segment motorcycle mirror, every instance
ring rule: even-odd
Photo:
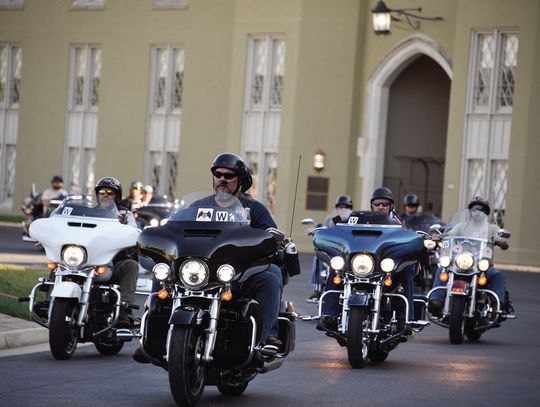
[[[315,221],[311,218],[304,218],[306,219],[302,219],[301,224],[306,225],[314,225],[315,223]]]
[[[504,229],[500,229],[498,232],[498,236],[501,238],[507,239],[510,238],[511,234],[508,230]]]
[[[440,234],[442,233],[440,229],[442,228],[442,225],[440,224],[434,224],[429,227],[430,232],[436,232]]]

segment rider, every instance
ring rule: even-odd
[[[456,236],[461,235],[466,236],[472,233],[470,229],[477,223],[483,222],[490,213],[490,206],[488,200],[480,196],[476,196],[469,202],[468,207],[472,222],[463,222],[456,225],[449,231],[445,234]],[[508,296],[505,285],[505,275],[499,270],[491,266],[486,273],[488,281],[487,287],[496,293],[501,302],[503,312],[508,313],[513,313],[513,308]],[[444,305],[445,295],[445,290],[436,290],[432,294],[428,303],[428,309],[431,314],[438,317],[442,316],[442,310]],[[509,247],[508,241],[504,238],[497,236],[500,229],[496,224],[488,224],[488,233],[489,239],[493,241],[503,250],[507,250]],[[439,268],[436,273],[433,287],[445,286],[447,284],[440,281],[441,268]]]
[[[347,195],[342,195],[337,197],[335,204],[335,209],[324,219],[323,225],[327,227],[333,227],[338,222],[345,222],[349,217],[353,208],[353,202],[351,197]],[[315,303],[319,300],[321,293],[320,268],[321,266],[316,257],[314,255],[310,281],[314,287],[314,292],[306,301],[311,303]]]
[[[277,227],[268,209],[261,203],[253,199],[247,192],[252,185],[252,178],[248,168],[240,156],[232,153],[222,153],[215,158],[210,169],[212,174],[212,183],[215,194],[192,204],[192,206],[199,205],[210,199],[215,200],[218,205],[224,206],[231,196],[237,197],[243,207],[249,210],[250,226],[256,228],[264,230]],[[255,274],[242,283],[240,290],[241,294],[254,299],[258,302],[261,308],[261,344],[267,348],[276,350],[283,345],[279,338],[278,323],[278,317],[283,283],[281,269],[276,265],[271,263],[266,271]],[[290,242],[289,251],[293,248],[294,243]]]
[[[152,199],[154,190],[152,186],[150,185],[145,185],[142,190],[142,201],[140,205],[142,207],[147,206]]]
[[[389,216],[400,223],[402,223],[400,219],[394,211],[394,201],[392,191],[385,187],[379,187],[373,193],[370,202],[370,209],[374,212],[382,212]],[[414,265],[405,268],[394,277],[395,284],[401,284],[403,290],[403,294],[407,299],[409,303],[409,321],[414,319],[414,305],[413,287]],[[339,312],[338,296],[327,296],[323,302],[321,311],[322,315],[336,316]],[[336,286],[330,276],[325,290],[340,290],[340,287]],[[410,327],[406,327],[404,323],[404,315],[398,316],[398,319],[408,335],[413,332]],[[323,318],[317,328],[324,330],[324,326],[327,322],[328,318]]]
[[[141,206],[142,200],[142,194],[143,184],[138,181],[132,181],[130,185],[129,196],[124,199],[120,201],[120,205],[125,208],[133,212]]]
[[[134,248],[128,248],[118,253],[113,260],[113,273],[111,282],[119,285],[122,300],[128,305],[134,304],[135,300],[135,291],[138,274],[138,265]],[[120,205],[120,201],[122,194],[122,188],[120,183],[117,179],[110,177],[100,178],[95,187],[95,193],[100,206],[106,208],[116,205],[118,212],[118,218],[121,223],[137,228],[137,226],[133,213],[126,208]],[[123,307],[122,306],[117,327],[128,327],[131,325],[129,316],[131,313],[131,309]]]
[[[49,204],[51,200],[63,199],[67,195],[67,191],[63,188],[64,184],[63,178],[58,175],[54,175],[51,180],[51,187],[44,190],[41,195],[41,202],[43,206],[43,215],[47,214]]]
[[[417,215],[419,206],[420,204],[418,196],[414,194],[407,194],[404,198],[403,202],[405,211],[400,216],[400,217],[406,225]]]

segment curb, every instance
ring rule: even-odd
[[[18,329],[5,332],[0,332],[0,350],[10,349],[45,343],[48,342],[48,329],[41,327],[37,327],[35,328],[30,328]]]
[[[0,221],[0,226],[7,227],[21,228],[21,222],[12,222]]]

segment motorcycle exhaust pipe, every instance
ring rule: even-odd
[[[262,374],[266,373],[279,368],[283,363],[284,360],[281,358],[277,358],[269,362],[265,362],[260,372]]]
[[[117,339],[124,341],[131,341],[132,339],[136,338],[138,339],[142,337],[142,333],[138,332],[131,331],[128,329],[121,328],[123,329],[117,329],[115,334]]]

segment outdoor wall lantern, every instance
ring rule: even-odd
[[[315,151],[313,165],[314,169],[318,172],[322,171],[325,167],[325,153],[321,150]]]
[[[411,13],[411,11],[422,12],[422,7],[399,9],[391,9],[387,7],[383,0],[379,0],[372,12],[373,16],[373,28],[376,35],[386,35],[390,34],[391,21],[401,21],[405,20],[412,29],[419,29],[420,25],[420,20],[439,21],[444,19],[438,16],[434,17],[426,17]]]

